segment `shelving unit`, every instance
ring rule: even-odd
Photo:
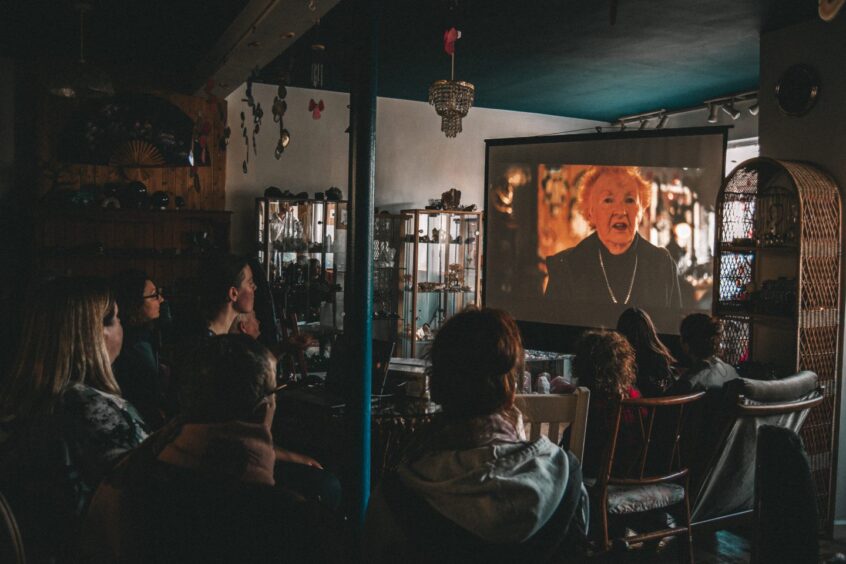
[[[266,278],[270,283],[276,302],[288,315],[295,314],[305,323],[318,322],[323,330],[336,331],[342,328],[344,274],[346,267],[347,201],[301,200],[261,197],[255,201],[256,227],[256,243],[259,262],[263,265]]]
[[[402,285],[402,279],[405,269],[401,261],[400,250],[403,243],[403,228],[408,216],[400,214],[392,214],[380,213],[375,216],[374,229],[373,286],[373,338],[397,343],[401,330],[401,322],[400,308]]]
[[[402,210],[405,216],[401,252],[401,286],[399,351],[404,357],[419,357],[426,353],[434,335],[446,319],[470,305],[481,305],[480,287],[481,283],[482,212],[419,210]]]
[[[216,253],[228,252],[231,211],[111,209],[94,208],[74,209],[44,209],[36,210],[34,225],[35,268],[40,275],[87,275],[107,277],[127,269],[142,269],[159,285],[172,290],[179,287],[180,281],[196,276],[201,259]]]
[[[714,295],[714,314],[724,320],[722,356],[729,363],[754,362],[765,374],[779,378],[804,370],[815,371],[825,389],[825,399],[822,405],[812,410],[802,430],[816,486],[821,527],[830,531],[833,519],[840,384],[841,303],[840,298],[841,248],[841,201],[838,188],[830,177],[811,165],[758,158],[741,163],[726,179],[718,195]]]

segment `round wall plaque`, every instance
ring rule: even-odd
[[[811,66],[799,64],[789,68],[782,74],[775,87],[775,96],[780,109],[785,115],[797,117],[804,115],[810,111],[816,103],[820,90],[820,82],[818,74]]]

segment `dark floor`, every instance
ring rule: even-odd
[[[697,535],[694,539],[694,556],[696,564],[746,564],[750,562],[751,554],[751,529],[744,527],[737,527],[713,533]],[[660,554],[648,548],[642,550],[627,552],[616,551],[611,554],[584,561],[599,564],[625,562],[675,563],[680,561],[677,545],[672,545]],[[836,527],[833,540],[821,539],[820,544],[820,562],[826,562],[838,553],[846,554],[846,526]]]

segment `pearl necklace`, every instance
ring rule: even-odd
[[[598,249],[598,254],[599,262],[607,288],[611,299],[614,304],[618,304],[619,303],[613,291],[607,276],[607,274],[602,256],[601,249]],[[638,264],[638,255],[635,253],[635,262],[631,279],[626,297],[623,304],[628,304],[630,299],[637,270]]]

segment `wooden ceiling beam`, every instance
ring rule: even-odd
[[[213,95],[224,98],[246,81],[253,69],[262,68],[281,54],[340,1],[337,0],[250,0],[202,60],[198,62],[192,83],[197,95],[205,95],[205,85],[209,79],[214,81]]]

